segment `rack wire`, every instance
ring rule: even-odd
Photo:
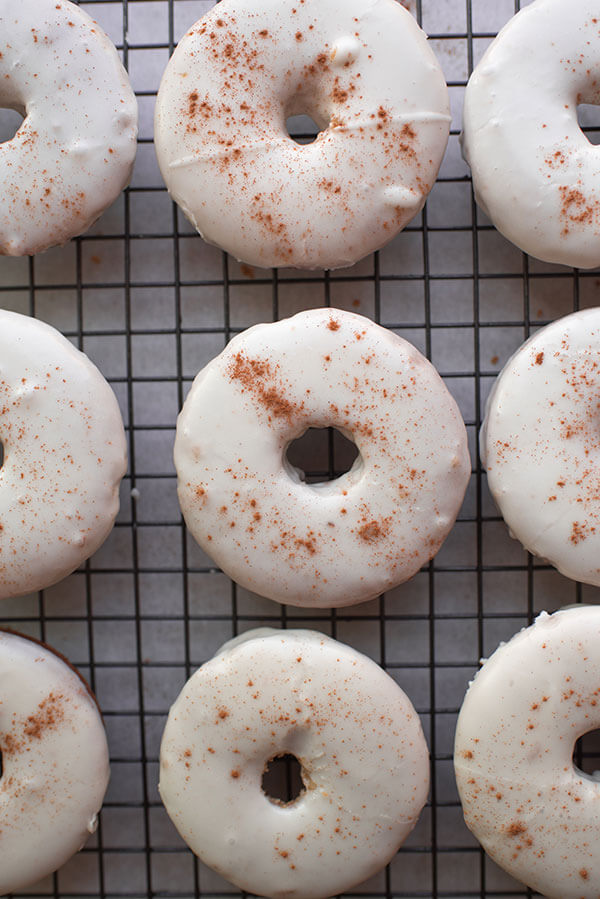
[[[1,605],[0,622],[45,640],[67,655],[89,679],[104,712],[112,755],[112,779],[97,834],[65,868],[25,893],[32,897],[171,897],[234,897],[241,894],[191,856],[170,823],[156,793],[159,743],[168,708],[189,675],[229,637],[257,625],[306,626],[327,632],[374,657],[405,689],[421,715],[432,756],[432,794],[417,827],[388,868],[350,894],[371,899],[532,896],[485,857],[463,822],[452,771],[452,743],[455,720],[467,685],[480,660],[542,610],[600,598],[597,590],[572,583],[523,552],[510,538],[491,501],[475,450],[485,399],[500,366],[533,329],[571,310],[599,303],[600,276],[543,264],[522,255],[496,232],[475,205],[458,142],[463,91],[470,71],[491,39],[520,5],[511,0],[411,0],[405,4],[427,31],[447,77],[454,113],[446,160],[424,211],[392,244],[347,271],[313,273],[251,270],[203,243],[170,202],[153,157],[152,110],[159,77],[181,34],[213,4],[213,0],[87,0],[83,5],[119,46],[139,100],[141,119],[138,159],[130,188],[88,233],[65,247],[31,259],[0,259],[0,306],[43,318],[60,329],[98,364],[118,395],[129,437],[130,463],[116,527],[104,547],[82,568],[57,587]],[[438,556],[410,582],[371,603],[336,611],[283,608],[234,586],[188,537],[178,509],[171,455],[176,416],[196,372],[240,329],[312,306],[329,304],[366,314],[415,343],[438,367],[466,419],[474,470],[459,521]],[[312,431],[295,452],[309,475],[331,476],[348,465],[348,448],[331,433]],[[596,744],[581,748],[579,762],[590,771],[596,762]]]

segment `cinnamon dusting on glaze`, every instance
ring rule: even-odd
[[[309,899],[322,895],[333,895],[380,868],[411,830],[426,799],[429,779],[428,753],[418,718],[406,696],[388,676],[370,660],[346,646],[312,631],[259,629],[227,644],[189,680],[169,715],[161,746],[160,793],[168,813],[181,825],[191,850],[242,888],[263,896],[295,891]],[[301,741],[302,753],[295,755],[301,770],[302,790],[289,802],[270,796],[260,778],[273,759],[286,754]],[[252,824],[246,808],[267,801],[278,808],[258,845],[252,837]],[[217,695],[238,705],[236,715],[217,728],[204,698]],[[207,833],[227,834],[234,827],[239,836],[234,860],[225,840],[218,840],[223,850],[206,857]],[[181,747],[190,745],[202,762],[189,772],[181,764]],[[223,814],[197,817],[197,795],[202,795]],[[250,679],[267,701],[247,699],[245,685]],[[407,777],[393,776],[401,769]]]
[[[203,235],[250,265],[336,268],[349,264],[389,240],[415,215],[435,180],[449,124],[448,99],[441,72],[414,21],[398,4],[380,6],[373,14],[380,21],[381,33],[393,32],[397,49],[414,75],[402,85],[376,74],[378,65],[384,71],[393,63],[389,44],[372,48],[373,32],[362,20],[358,0],[349,0],[341,9],[328,0],[317,17],[309,6],[285,0],[272,15],[262,14],[246,0],[238,0],[224,12],[213,9],[197,22],[180,43],[167,68],[157,99],[156,144],[160,167],[171,193]],[[303,113],[311,114],[322,128],[309,150],[291,140],[285,126],[287,117]],[[182,79],[202,87],[198,101],[182,103]],[[334,176],[340,191],[327,189]],[[332,43],[332,17],[339,38]],[[200,99],[206,103],[206,115],[200,117]],[[390,188],[397,202],[390,202],[385,190]]]
[[[294,403],[289,401],[284,394],[282,389],[276,385],[272,364],[265,360],[247,358],[244,353],[239,352],[234,357],[229,366],[229,373],[232,380],[240,382],[246,390],[252,393],[269,414],[277,418],[285,418],[290,420],[302,410],[303,404]]]
[[[298,591],[298,600],[330,604],[336,591],[347,604],[349,595],[364,596],[400,581],[435,554],[455,516],[469,468],[460,420],[435,373],[414,348],[358,315],[323,308],[303,313],[287,321],[256,327],[236,338],[216,361],[209,378],[200,377],[192,389],[179,420],[175,454],[183,512],[196,535],[196,514],[206,550],[229,572],[232,558],[244,568],[234,574],[263,596]],[[368,463],[358,462],[347,475],[322,489],[301,483],[303,478],[282,463],[288,444],[310,427],[332,426],[353,437]],[[231,398],[230,421],[252,436],[232,445],[231,453],[212,456],[206,435],[219,432],[224,423],[209,425],[210,404],[203,385],[219,383]],[[183,428],[191,435],[201,422],[203,451],[199,457],[193,449],[186,475],[188,456]],[[440,435],[427,447],[430,427]],[[192,411],[198,399],[203,410],[199,419]],[[198,501],[197,486],[210,491]],[[220,554],[230,547],[229,561]]]
[[[579,770],[571,758],[573,735],[596,728],[600,721],[600,667],[596,650],[600,634],[600,608],[583,604],[551,614],[541,613],[533,624],[499,646],[471,683],[456,725],[455,771],[466,823],[477,839],[484,840],[487,854],[508,873],[528,884],[537,894],[574,899],[581,894],[574,877],[599,882],[600,868],[591,839],[596,813],[594,793],[588,777]],[[464,748],[476,739],[479,749],[476,762],[464,763]],[[527,670],[527,678],[514,677],[514,672]]]

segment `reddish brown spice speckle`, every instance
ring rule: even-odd
[[[251,391],[261,404],[272,415],[277,418],[283,417],[291,420],[294,414],[300,410],[303,406],[291,402],[285,397],[282,387],[275,384],[275,374],[270,363],[266,361],[248,358],[244,353],[240,352],[235,355],[229,367],[229,373],[232,380],[239,381],[245,389]]]
[[[374,543],[385,537],[389,531],[389,527],[382,523],[373,520],[364,524],[358,531],[360,538],[364,541],[370,543]]]
[[[535,360],[536,365],[540,365],[543,363],[544,357],[544,351],[540,352],[536,355]]]
[[[197,108],[197,104],[199,97],[198,93],[194,91],[195,92],[190,93],[188,99],[188,114],[191,118],[195,115]]]
[[[25,735],[33,738],[40,739],[45,731],[53,729],[64,719],[63,696],[50,693],[46,699],[39,703],[37,713],[32,716],[28,716],[23,732]]]
[[[348,100],[349,92],[338,85],[340,84],[336,84],[332,91],[331,96],[334,102],[340,103],[344,103]]]
[[[527,829],[525,825],[522,822],[518,821],[513,823],[508,827],[507,832],[508,836],[515,837],[525,833]]]
[[[587,880],[589,876],[587,869],[583,868],[578,872],[580,876],[583,880]]]
[[[334,331],[335,331],[339,330],[340,326],[339,322],[337,320],[331,319],[328,322],[327,326],[329,330]]]
[[[231,772],[231,776],[233,779],[237,779],[240,777],[240,773],[239,770],[235,769],[234,768]]]
[[[596,529],[592,526],[590,526],[585,522],[574,521],[572,524],[572,529],[570,537],[570,541],[574,546],[587,539],[588,536],[595,533]]]
[[[598,210],[598,202],[590,202],[580,190],[571,188],[567,186],[559,186],[560,200],[560,215],[564,222],[563,234],[569,234],[569,224],[589,224],[593,223],[595,214]]]

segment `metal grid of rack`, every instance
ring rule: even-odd
[[[376,659],[405,689],[422,717],[434,764],[430,799],[415,830],[388,869],[351,893],[363,897],[500,897],[532,895],[487,860],[464,825],[452,774],[452,742],[455,718],[469,680],[481,659],[543,609],[600,598],[596,590],[576,585],[526,555],[508,535],[491,502],[477,458],[476,439],[489,386],[507,357],[535,327],[574,309],[599,303],[599,274],[576,272],[530,260],[501,238],[476,207],[458,142],[462,96],[468,74],[497,30],[519,7],[518,0],[413,0],[405,3],[430,35],[448,80],[453,110],[452,134],[441,172],[424,211],[391,245],[348,270],[308,273],[254,270],[205,245],[171,204],[155,164],[152,142],[152,109],[160,75],[180,35],[213,4],[213,0],[89,0],[81,5],[98,20],[121,50],[141,106],[139,153],[131,186],[89,233],[66,246],[32,259],[0,259],[0,306],[43,318],[60,329],[98,364],[119,397],[129,437],[130,461],[116,527],[102,550],[65,582],[34,596],[3,602],[0,622],[41,638],[67,655],[90,680],[104,712],[112,756],[112,779],[97,835],[64,869],[26,893],[38,897],[226,897],[240,894],[194,858],[178,837],[160,803],[156,788],[159,741],[169,706],[190,673],[232,635],[258,625],[314,627],[347,642]],[[188,537],[179,513],[171,455],[176,416],[195,373],[224,346],[232,334],[256,322],[284,317],[306,307],[331,304],[370,316],[415,343],[437,365],[467,421],[474,471],[459,521],[437,558],[411,581],[374,602],[333,612],[283,608],[234,586]],[[326,432],[309,432],[296,457],[308,473],[331,476],[347,466],[347,447]]]

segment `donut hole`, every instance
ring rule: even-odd
[[[347,473],[353,466],[359,454],[356,444],[334,427],[326,428],[309,428],[303,434],[288,445],[285,455],[287,465],[292,467],[301,480],[308,484],[321,483],[334,480]]]
[[[295,142],[302,145],[313,143],[317,138],[320,132],[324,130],[328,126],[328,122],[322,129],[312,116],[304,112],[303,114],[291,115],[286,119],[286,127],[289,137]]]
[[[8,142],[13,139],[21,126],[25,117],[25,111],[18,110],[10,108],[0,108],[0,143]]]
[[[575,745],[573,755],[573,762],[576,768],[596,780],[600,780],[600,729],[588,732],[578,739]]]
[[[579,125],[589,142],[594,145],[600,145],[600,106],[593,104],[582,103],[577,106],[577,117]]]
[[[275,756],[268,760],[264,769],[261,786],[264,793],[271,802],[278,805],[288,805],[294,803],[305,792],[305,788],[302,775],[302,766],[298,759],[292,754],[284,753]]]

